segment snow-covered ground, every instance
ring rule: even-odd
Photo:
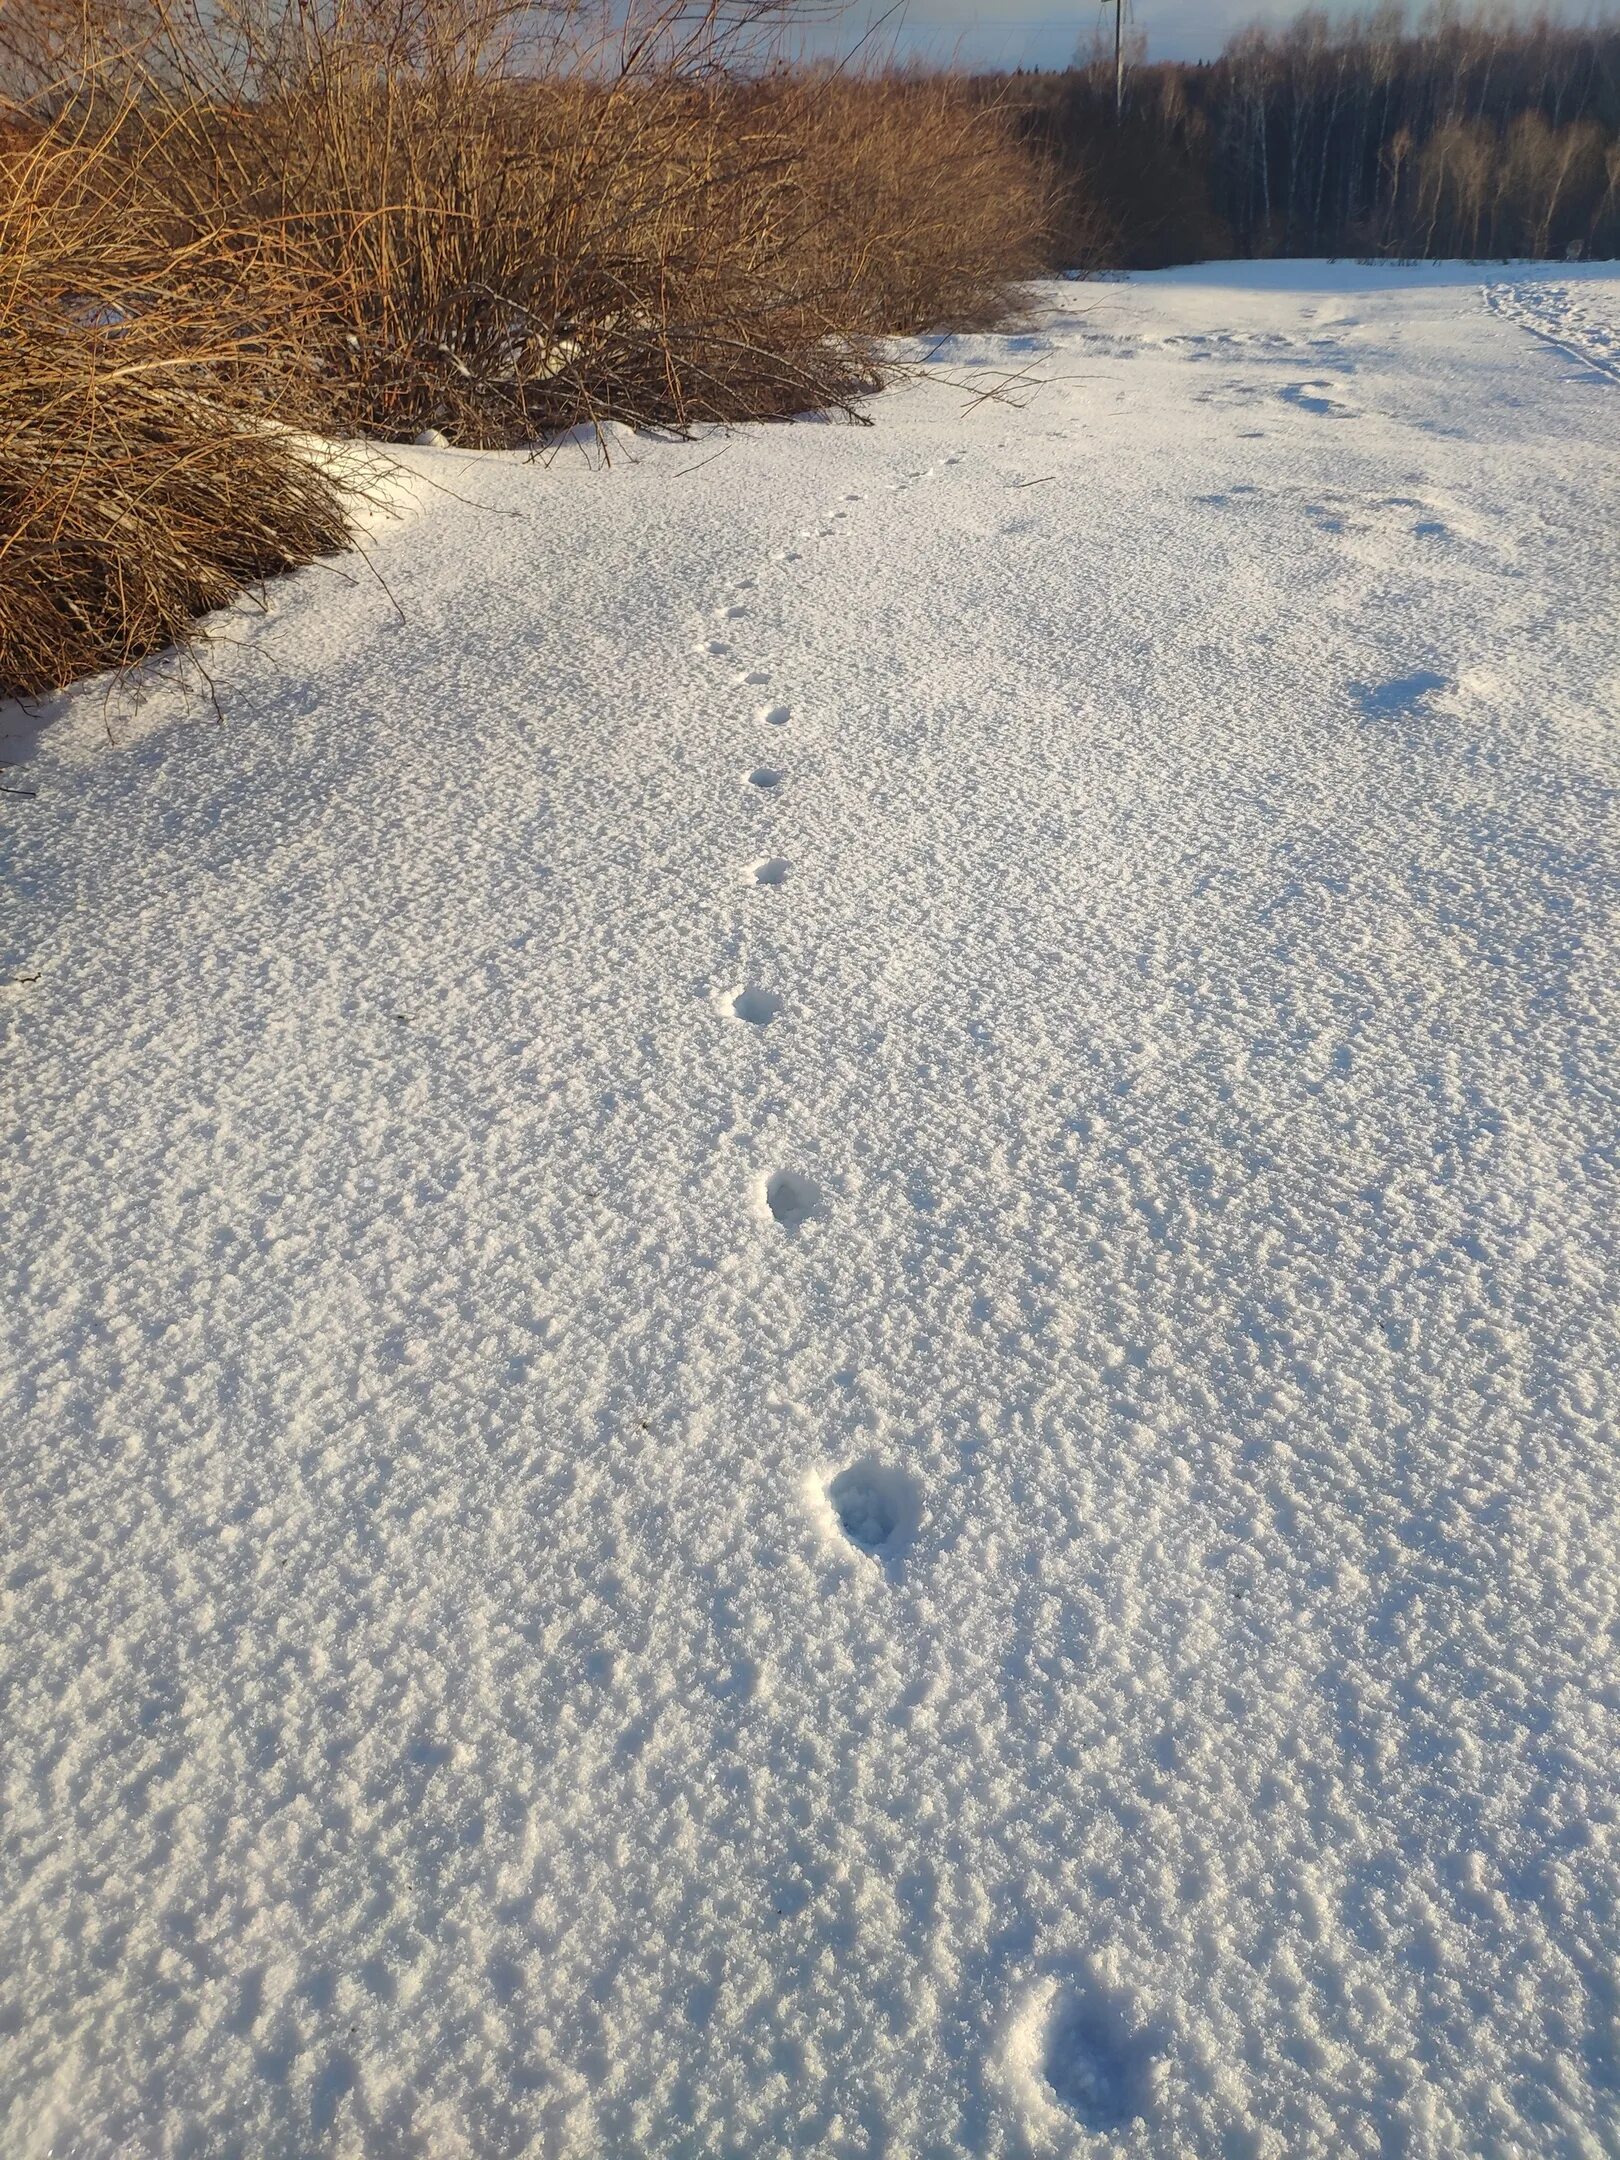
[[[345,565],[309,571],[225,622],[209,660],[227,725],[188,687],[66,698],[3,803],[13,877],[5,932],[0,2147],[9,2155],[426,2155],[1577,2154],[1620,2145],[1620,982],[1620,276],[1285,265],[1041,289],[1030,334],[955,340],[863,430],[808,423],[554,462],[415,452],[415,507]]]

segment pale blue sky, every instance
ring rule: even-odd
[[[841,12],[831,43],[846,48],[872,23],[872,41],[896,47],[904,56],[987,67],[1062,66],[1100,25],[1112,36],[1113,0],[988,0],[900,0],[855,0]],[[1304,0],[1126,0],[1131,29],[1146,35],[1154,58],[1214,57],[1231,31],[1257,19],[1287,20]],[[821,45],[825,31],[811,41]]]
[[[1099,25],[1112,26],[1113,8],[1096,0],[990,0],[909,0],[891,11],[886,0],[856,0],[841,19],[836,42],[846,46],[858,38],[867,22],[880,22],[876,37],[911,56],[987,67],[1062,66]],[[1213,57],[1233,31],[1255,21],[1285,22],[1299,12],[1305,0],[1127,0],[1132,28],[1147,36],[1151,57],[1165,58]],[[1325,0],[1329,14],[1352,12],[1346,0]],[[1562,11],[1555,0],[1549,12],[1587,13],[1580,1]],[[1416,17],[1421,7],[1414,3],[1408,11]]]

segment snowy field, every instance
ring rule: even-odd
[[[1620,2149],[1620,930],[1620,275],[1287,264],[1038,289],[1027,335],[956,339],[858,428],[805,423],[556,461],[409,452],[412,503],[357,555],[231,613],[209,657],[226,726],[191,685],[67,697],[8,786],[4,938],[0,2147],[6,2155],[733,2156],[1596,2154]]]

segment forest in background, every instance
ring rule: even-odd
[[[1436,8],[1417,27],[1394,5],[1344,19],[1309,10],[1283,29],[1243,31],[1212,64],[1138,63],[1126,71],[1124,109],[1116,115],[1112,54],[1066,71],[1012,78],[1026,133],[1066,174],[1077,210],[1070,252],[1084,261],[1100,246],[1128,268],[1231,256],[1606,257],[1620,256],[1620,17],[1584,26]]]

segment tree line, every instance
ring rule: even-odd
[[[1124,110],[1116,112],[1112,57],[1100,55],[1063,72],[1016,77],[1011,94],[1029,134],[1074,182],[1077,248],[1095,240],[1098,217],[1118,259],[1137,266],[1226,255],[1352,255],[1571,258],[1620,256],[1620,19],[1578,26],[1437,6],[1415,27],[1394,4],[1346,20],[1311,9],[1280,30],[1247,29],[1210,64],[1138,63],[1127,72]]]

